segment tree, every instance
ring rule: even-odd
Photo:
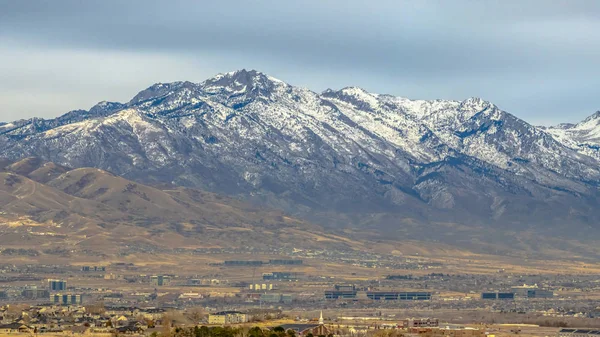
[[[193,321],[196,323],[203,319],[206,315],[206,313],[204,309],[200,307],[190,309],[187,313],[187,316]]]
[[[250,337],[264,337],[264,333],[260,327],[254,327],[249,330],[248,335]]]

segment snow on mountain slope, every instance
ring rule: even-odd
[[[218,75],[201,83],[181,82],[156,84],[142,91],[126,104],[102,102],[88,111],[77,110],[52,120],[33,119],[0,124],[0,145],[4,156],[14,159],[36,156],[70,167],[97,167],[137,180],[199,187],[255,200],[291,211],[309,214],[315,210],[349,212],[400,212],[403,216],[428,221],[452,220],[466,222],[536,223],[547,214],[552,214],[552,221],[588,223],[599,216],[595,202],[600,175],[597,156],[592,156],[571,143],[575,134],[589,142],[597,139],[593,120],[573,126],[546,130],[532,126],[486,101],[476,98],[461,101],[417,100],[371,93],[355,87],[326,91],[320,94],[291,85],[260,72],[243,70]]]
[[[560,124],[554,127],[544,128],[549,133],[556,139],[564,145],[584,155],[600,160],[600,111],[598,111],[581,122],[577,124]]]

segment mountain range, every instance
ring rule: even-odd
[[[350,229],[358,235],[369,238],[419,239],[445,242],[473,247],[505,240],[518,247],[524,237],[530,246],[540,244],[541,239],[586,242],[599,239],[600,111],[578,124],[563,124],[553,127],[534,126],[482,99],[470,98],[462,101],[442,100],[415,100],[389,95],[371,93],[355,86],[318,93],[289,84],[257,71],[240,70],[215,76],[201,83],[181,82],[155,84],[140,92],[127,103],[101,102],[89,110],[74,110],[54,119],[31,119],[0,123],[0,156],[12,162],[29,157],[39,158],[60,167],[101,169],[124,179],[151,186],[201,189],[265,206],[332,230]]]

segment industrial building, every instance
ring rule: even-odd
[[[301,265],[303,264],[303,260],[297,259],[270,259],[269,262],[269,264],[274,265]]]
[[[325,299],[331,300],[342,299],[355,299],[357,296],[357,291],[343,291],[332,290],[324,292]]]
[[[515,297],[515,293],[511,292],[483,292],[481,295],[481,299],[488,300],[513,300]]]
[[[233,324],[246,323],[248,320],[248,316],[244,313],[236,311],[225,311],[219,312],[213,314],[209,314],[208,323],[215,325]]]
[[[263,261],[253,260],[229,260],[222,263],[226,266],[259,266],[263,265]]]
[[[48,279],[48,287],[49,291],[53,292],[56,291],[65,291],[67,288],[67,281],[63,280],[52,279]]]
[[[283,303],[287,304],[292,303],[293,299],[293,297],[291,294],[271,293],[260,294],[260,301],[266,303]]]
[[[431,300],[431,292],[407,292],[385,291],[367,291],[366,294],[368,299],[375,300]]]
[[[515,287],[511,288],[511,292],[515,293],[515,297],[530,298],[551,298],[555,295],[552,291],[538,288],[537,285],[531,286],[524,285],[524,286]]]
[[[82,295],[78,294],[55,294],[51,296],[51,299],[54,304],[64,305],[81,304],[82,302]]]
[[[171,281],[171,277],[166,275],[153,275],[155,276],[151,276],[151,283],[156,286],[160,286],[169,285]]]
[[[325,299],[333,300],[338,299],[354,299],[357,297],[357,293],[356,289],[354,285],[335,285],[335,290],[333,290],[325,291]]]
[[[106,271],[106,267],[102,266],[82,266],[82,269],[80,269],[84,272],[104,272]]]

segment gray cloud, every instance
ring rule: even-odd
[[[494,102],[506,110],[535,123],[551,123],[581,119],[600,108],[595,88],[600,85],[600,2],[594,1],[301,1],[0,1],[0,70],[2,74],[0,120],[33,116],[53,116],[75,108],[87,107],[102,99],[127,101],[135,92],[152,83],[183,79],[199,81],[216,73],[242,68],[255,68],[297,85],[319,90],[355,85],[374,91],[415,98],[442,98],[463,99],[470,96],[479,96]],[[41,97],[34,102],[29,97]]]

